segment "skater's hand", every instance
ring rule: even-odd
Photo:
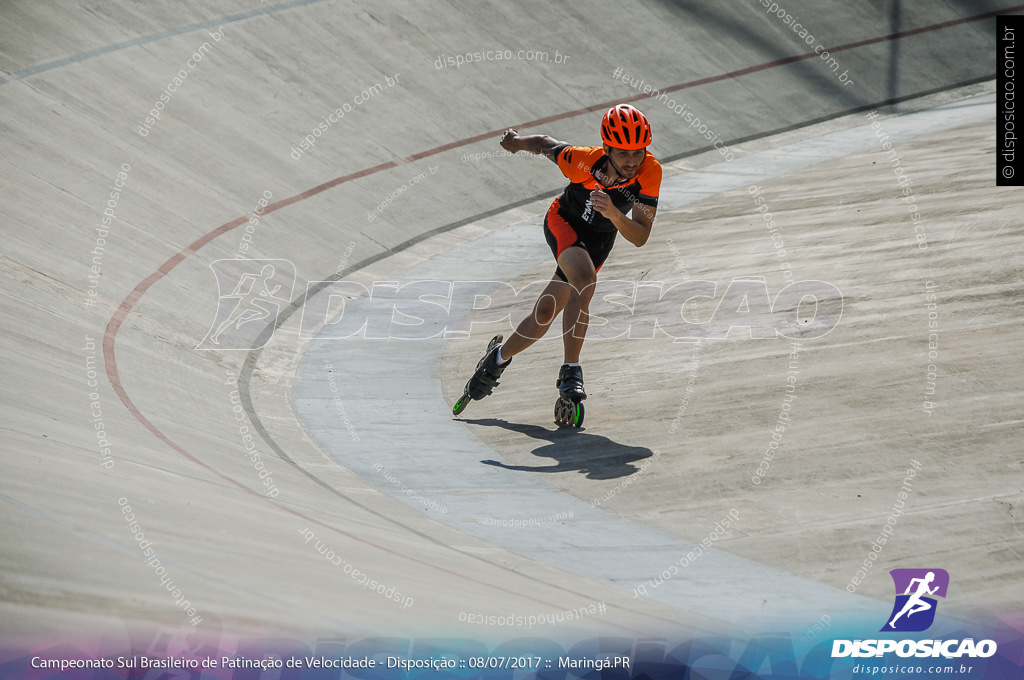
[[[501,147],[508,151],[515,153],[519,151],[518,143],[518,131],[514,129],[510,128],[505,130],[502,136],[500,143]]]
[[[610,197],[602,190],[599,188],[592,191],[590,195],[590,200],[591,204],[596,211],[602,215],[610,219],[616,214],[622,214],[614,205]]]

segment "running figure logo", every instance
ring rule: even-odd
[[[949,580],[949,573],[942,569],[895,569],[890,571],[897,592],[894,605],[888,621],[880,631],[921,632],[932,626],[936,612],[937,600],[930,596],[946,597]]]
[[[281,306],[290,302],[296,278],[295,266],[288,260],[221,259],[210,264],[218,283],[219,301],[215,317],[207,336],[195,349],[202,350],[248,350],[261,348],[267,344],[273,335]]]

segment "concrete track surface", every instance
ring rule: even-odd
[[[740,636],[785,631],[805,650],[828,636],[873,636],[893,605],[892,568],[943,568],[952,579],[933,634],[975,627],[1022,629],[1022,368],[1017,314],[1024,243],[1020,190],[994,187],[994,15],[1024,10],[1013,2],[788,2],[785,10],[808,30],[806,39],[758,2],[519,3],[298,1],[294,2],[143,3],[113,2],[9,2],[0,7],[0,161],[4,343],[0,631],[7,641],[54,642],[114,631],[166,630],[300,639],[445,636],[480,640]],[[540,230],[544,211],[565,182],[546,160],[502,153],[497,136],[509,125],[583,145],[596,144],[602,110],[624,100],[647,112],[666,177],[655,231],[642,250],[620,240],[602,274],[609,296],[582,357],[590,396],[583,430],[559,430],[550,422],[562,345],[554,335],[515,359],[495,394],[453,419],[451,409],[489,338],[528,312],[528,300],[554,269]],[[277,291],[245,301],[270,324],[226,325],[238,283],[270,272]],[[713,293],[672,309],[671,285],[712,281]],[[471,294],[451,301],[409,299],[412,281],[434,296],[454,280]],[[786,284],[812,282],[818,305],[776,299]],[[418,320],[392,314],[388,295],[416,303]],[[341,339],[339,327],[358,317],[369,319],[362,337]],[[913,222],[904,186],[922,218]]]

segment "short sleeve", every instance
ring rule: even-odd
[[[566,145],[557,153],[558,165],[564,176],[574,183],[582,183],[592,179],[591,168],[596,159],[594,157],[595,147],[579,147]],[[599,148],[595,150],[600,152]]]
[[[660,163],[649,153],[645,161],[637,179],[640,186],[640,190],[638,196],[639,203],[656,207],[658,203],[662,178],[662,169]]]

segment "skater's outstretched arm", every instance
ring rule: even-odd
[[[547,135],[536,135],[520,136],[516,130],[510,128],[504,132],[500,143],[503,148],[514,153],[522,151],[543,155],[557,164],[557,150],[562,147],[567,146],[567,143],[559,141]]]

